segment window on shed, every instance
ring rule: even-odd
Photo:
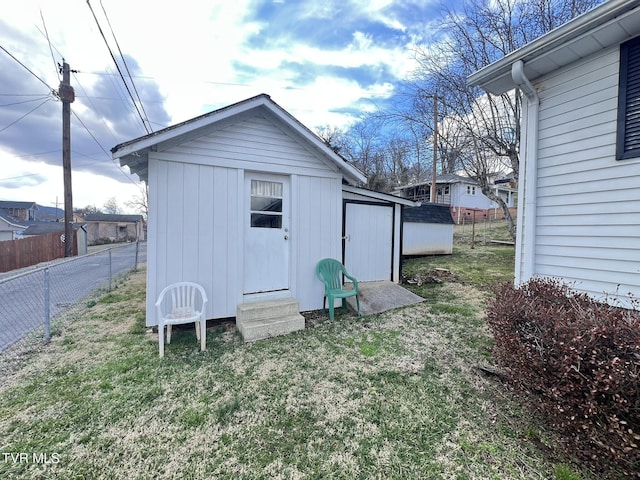
[[[257,180],[251,180],[251,197],[250,201],[251,227],[258,228],[282,228],[283,183],[277,182],[273,182]]]
[[[621,45],[620,50],[620,65],[619,80],[616,158],[619,160],[640,157],[640,36]]]
[[[476,195],[476,188],[475,186],[467,185],[467,194],[470,195]]]

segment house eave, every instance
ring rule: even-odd
[[[478,86],[490,93],[499,95],[516,88],[511,72],[512,65],[521,60],[524,64],[524,74],[532,81],[550,72],[607,48],[617,45],[640,34],[640,0],[609,0],[507,55],[501,59],[488,65],[469,76],[466,82],[471,86]]]

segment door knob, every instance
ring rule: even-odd
[[[287,236],[286,234],[284,237],[285,240],[288,240],[289,238],[288,234]]]

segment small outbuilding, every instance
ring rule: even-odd
[[[145,241],[144,219],[142,215],[136,214],[113,214],[97,213],[87,215],[84,219],[87,226],[88,242],[92,244],[111,242],[120,242]]]
[[[448,205],[427,203],[423,205],[404,209],[402,253],[406,256],[452,254],[453,248],[453,240],[454,222]]]
[[[399,282],[400,254],[401,208],[413,202],[355,188],[366,181],[364,175],[338,155],[332,148],[266,95],[262,94],[114,147],[112,156],[149,184],[149,198],[147,266],[147,325],[156,325],[154,304],[160,291],[169,284],[180,281],[194,281],[204,286],[209,298],[206,314],[208,319],[234,317],[245,339],[250,335],[248,323],[240,325],[240,316],[254,317],[262,302],[266,315],[276,316],[323,308],[324,287],[315,274],[316,262],[325,257],[342,259],[351,270],[364,272],[379,263],[385,266],[384,271],[374,273]],[[350,247],[362,238],[384,240],[384,245],[358,246],[360,252],[370,248],[383,248],[384,258],[373,252],[364,256],[352,255]],[[358,221],[363,213],[357,206],[374,205],[386,214],[383,224]],[[256,338],[282,333],[274,327]],[[301,328],[298,318],[294,329]],[[373,217],[383,216],[376,210]]]

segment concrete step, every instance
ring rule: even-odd
[[[305,326],[305,318],[297,312],[296,314],[283,317],[261,319],[257,319],[249,321],[240,321],[236,320],[237,326],[245,342],[250,342],[288,334],[300,330],[304,330]]]
[[[242,304],[237,306],[236,325],[242,336],[245,342],[255,341],[281,335],[285,335],[305,328],[305,319],[299,312],[299,306],[297,301],[292,298],[261,302]]]
[[[272,300],[260,302],[240,304],[237,308],[237,317],[244,321],[250,321],[258,319],[281,317],[299,313],[299,309],[298,302],[293,298],[286,298],[284,299]]]

